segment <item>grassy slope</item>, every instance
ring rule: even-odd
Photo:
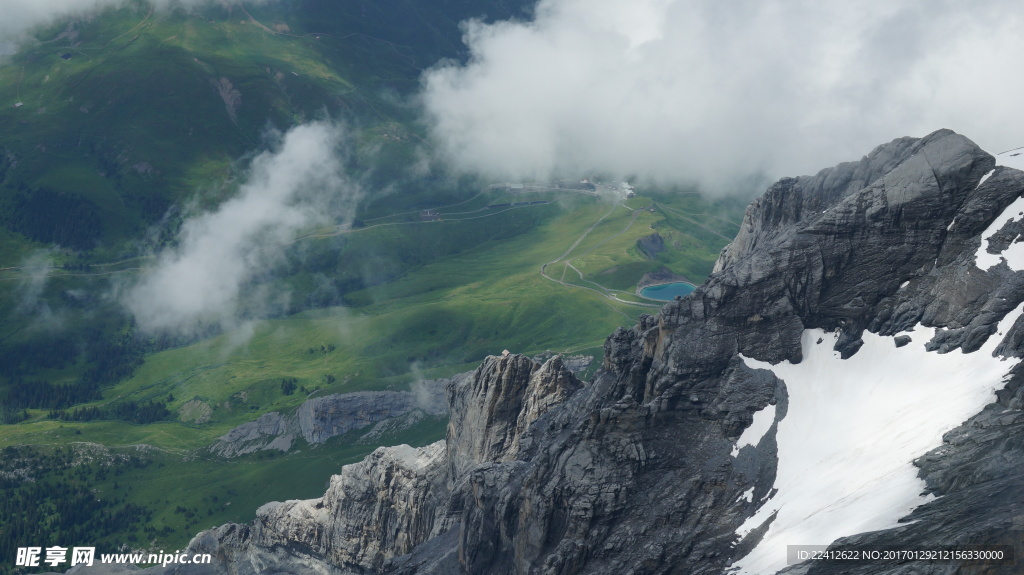
[[[562,286],[540,278],[539,266],[558,257],[598,219],[611,209],[617,219],[596,227],[574,251],[597,261],[628,261],[630,242],[664,220],[645,211],[626,235],[619,213],[627,210],[584,197],[566,205],[552,204],[521,209],[546,214],[530,232],[510,239],[480,243],[468,250],[416,268],[394,281],[354,295],[364,306],[307,311],[290,317],[259,322],[245,341],[235,332],[150,356],[134,377],[106,391],[104,399],[159,399],[174,394],[173,409],[197,397],[215,407],[210,423],[166,422],[142,426],[111,422],[70,423],[45,420],[39,412],[33,421],[1,428],[0,445],[33,444],[59,446],[75,441],[89,441],[117,447],[143,443],[167,449],[149,467],[126,469],[115,480],[130,487],[127,500],[154,511],[154,519],[132,531],[141,542],[156,539],[160,545],[178,544],[196,529],[221,522],[250,520],[256,508],[266,500],[315,496],[342,463],[358,460],[373,447],[354,445],[355,434],[333,439],[329,445],[279,457],[252,456],[228,462],[180,457],[184,451],[201,448],[232,427],[266,411],[294,409],[305,397],[280,394],[279,378],[292,375],[309,388],[321,386],[326,372],[335,375],[338,383],[324,387],[322,393],[405,387],[413,364],[425,366],[424,376],[444,375],[471,368],[483,355],[507,349],[524,352],[580,350],[598,354],[604,337],[617,326],[631,323],[643,309],[614,303],[589,291]],[[395,229],[422,228],[428,235],[464,237],[467,220],[391,226]],[[413,429],[391,440],[421,445],[443,435],[443,421]],[[494,227],[500,218],[522,217],[527,212],[509,211],[484,219]],[[104,490],[115,478],[93,479],[96,489]],[[323,343],[336,346],[327,354],[318,351]],[[157,535],[140,531],[147,526],[162,531]],[[173,512],[180,505],[196,515]]]
[[[456,22],[484,11],[501,16],[512,15],[523,2],[448,2],[438,5],[392,0],[370,3],[343,3],[308,0],[245,10],[213,7],[202,12],[154,11],[140,1],[67,27],[64,22],[38,35],[49,39],[26,47],[0,64],[0,155],[15,160],[0,197],[18,187],[45,187],[86,198],[98,206],[105,231],[95,259],[116,256],[172,203],[192,198],[199,189],[201,202],[217,202],[228,189],[219,187],[237,158],[262,145],[264,132],[270,125],[282,129],[323,115],[342,116],[356,125],[357,156],[373,163],[360,166],[382,178],[394,176],[401,163],[410,160],[417,136],[414,111],[398,103],[400,96],[416,88],[420,71],[442,57],[456,56],[461,35]],[[222,97],[221,88],[239,96],[231,110]],[[13,262],[17,251],[0,251],[0,263]]]
[[[105,391],[102,402],[161,400],[173,394],[173,411],[196,399],[213,408],[209,424],[161,423],[145,426],[127,426],[115,422],[63,423],[45,420],[41,411],[32,421],[2,429],[0,444],[61,442],[80,428],[80,439],[114,445],[148,443],[168,449],[192,449],[204,446],[230,428],[268,411],[293,409],[305,399],[300,394],[283,396],[278,385],[283,377],[295,377],[306,389],[332,393],[370,389],[403,389],[413,377],[413,370],[431,377],[470,368],[484,356],[506,349],[527,353],[597,348],[615,327],[633,322],[638,314],[652,310],[616,303],[591,291],[558,285],[539,276],[540,265],[558,258],[600,217],[612,212],[581,241],[566,260],[599,285],[612,267],[634,269],[633,287],[644,269],[664,264],[647,260],[633,247],[638,237],[650,233],[652,226],[672,237],[688,238],[699,250],[670,250],[665,257],[709,272],[708,254],[716,253],[721,244],[707,245],[671,225],[660,213],[634,212],[595,199],[579,198],[564,206],[556,203],[502,212],[479,220],[492,229],[529,213],[538,219],[536,226],[512,238],[484,242],[410,270],[393,281],[350,294],[354,306],[312,310],[287,317],[257,322],[220,336],[149,356],[133,377]],[[419,230],[404,241],[416,244],[445,237],[472,243],[474,238],[469,221],[413,222],[384,228],[356,230],[351,235],[380,233],[382,229],[401,238],[403,230]],[[335,376],[334,384],[326,384],[325,375]]]
[[[377,285],[344,294],[350,307],[332,307],[258,322],[241,331],[150,355],[133,377],[105,391],[103,401],[162,399],[173,393],[172,411],[197,398],[214,408],[209,423],[164,422],[143,426],[112,422],[71,423],[46,420],[38,410],[27,423],[0,427],[0,445],[59,445],[84,440],[119,447],[143,442],[166,450],[150,468],[125,470],[119,481],[131,487],[130,500],[156,512],[153,525],[169,527],[159,544],[180,542],[199,526],[249,518],[264,500],[315,496],[341,463],[356,460],[373,447],[355,445],[352,437],[335,438],[327,446],[275,458],[248,457],[228,463],[180,457],[183,452],[206,446],[229,428],[271,410],[293,410],[305,397],[279,393],[280,377],[297,377],[300,384],[323,393],[405,387],[417,369],[430,378],[469,369],[485,355],[507,349],[530,354],[546,350],[599,352],[604,336],[648,309],[616,303],[592,291],[559,285],[540,277],[540,266],[559,257],[612,205],[581,197],[540,196],[556,204],[475,214],[486,203],[510,202],[510,197],[488,195],[447,210],[444,222],[418,223],[416,209],[466,200],[469,192],[427,185],[364,206],[367,219],[412,210],[339,236],[302,240],[338,257],[330,277],[349,279],[377,274]],[[407,158],[416,134],[404,112],[380,96],[379,89],[411,89],[418,69],[453,48],[451,32],[419,3],[391,0],[390,4],[408,4],[409,22],[386,20],[394,11],[377,3],[302,2],[310,10],[289,16],[267,9],[251,12],[261,25],[287,24],[294,36],[270,34],[243,14],[153,14],[131,7],[106,15],[80,30],[81,45],[64,61],[61,42],[36,46],[0,68],[0,101],[24,101],[22,108],[0,106],[0,126],[17,126],[0,134],[0,145],[19,159],[14,181],[79,194],[98,205],[104,222],[103,244],[91,255],[93,263],[123,259],[127,240],[136,237],[165,205],[192,196],[211,206],[229,189],[218,184],[230,175],[233,159],[257,146],[268,120],[281,127],[312,117],[320,107],[354,110],[361,123],[360,142],[395,164]],[[615,208],[568,256],[585,277],[570,281],[628,291],[644,272],[665,265],[696,280],[703,279],[724,240],[684,217],[689,214],[714,230],[726,225],[704,217],[716,206],[682,196],[658,195],[656,214]],[[379,35],[304,36],[298,33],[359,18],[375,21]],[[0,268],[16,264],[42,246],[0,230]],[[46,289],[53,299],[72,289],[104,290],[100,277],[64,275],[50,279]],[[672,247],[655,262],[647,261],[633,246],[655,227]],[[429,422],[390,441],[421,444],[441,436],[444,422]],[[212,83],[225,76],[242,95],[233,120]],[[0,308],[11,318],[21,296],[17,289],[0,292]],[[101,311],[97,308],[69,314],[66,325],[90,323]],[[56,382],[73,378],[84,366],[77,364],[43,375]],[[144,257],[89,272],[102,273],[146,265]],[[26,324],[8,320],[2,338],[22,337]],[[24,284],[23,272],[0,272],[0,285]],[[288,278],[297,291],[316,278],[301,270]],[[170,509],[179,504],[206,518],[199,525]],[[425,36],[396,43],[410,28]],[[649,197],[630,201],[633,209],[651,204]],[[76,261],[78,254],[58,253],[57,261]],[[447,2],[463,11],[470,11],[471,2]],[[111,487],[111,480],[93,478],[100,490]],[[327,343],[336,347],[330,354],[315,351]],[[432,50],[408,49],[432,41]]]
[[[89,441],[116,447],[144,443],[168,450],[145,469],[126,469],[117,481],[131,487],[129,501],[154,511],[154,520],[132,532],[142,541],[152,541],[154,534],[140,532],[143,527],[159,528],[159,544],[177,544],[198,528],[229,520],[248,521],[261,503],[273,499],[315,496],[341,463],[358,460],[373,447],[353,444],[354,436],[335,438],[329,446],[273,458],[253,456],[228,463],[180,457],[186,452],[204,447],[229,429],[266,411],[295,409],[304,395],[283,396],[279,388],[280,377],[295,377],[310,390],[322,386],[322,393],[374,389],[400,389],[413,379],[413,367],[428,378],[470,369],[485,355],[507,349],[527,353],[581,350],[599,354],[603,340],[616,326],[632,323],[639,313],[651,310],[615,303],[591,291],[558,285],[539,276],[540,265],[558,258],[598,219],[611,212],[570,254],[570,261],[583,267],[648,265],[632,246],[653,227],[689,238],[658,213],[640,212],[628,228],[633,212],[595,199],[575,197],[569,201],[502,212],[477,220],[410,223],[353,231],[351,236],[391,233],[394,249],[428,240],[472,242],[478,231],[470,227],[474,222],[496,229],[530,213],[535,223],[513,237],[473,243],[470,248],[415,267],[388,283],[352,294],[353,307],[312,310],[283,318],[261,321],[241,331],[150,355],[132,378],[107,390],[100,404],[115,400],[162,399],[173,393],[172,410],[196,398],[214,407],[209,423],[165,422],[141,426],[108,421],[81,423],[49,421],[38,411],[30,422],[0,427],[0,445],[63,445],[73,441]],[[442,421],[391,439],[421,445],[444,434]],[[701,267],[706,253],[716,253],[720,243],[693,251],[671,250],[671,258]],[[324,384],[325,373],[337,377],[333,386]],[[197,515],[172,512],[180,505]],[[319,351],[328,343],[336,348],[329,353]]]
[[[182,458],[177,453],[131,447],[111,450],[112,455],[134,459],[134,464],[102,456],[70,468],[36,470],[32,473],[36,481],[84,485],[99,499],[123,499],[111,509],[122,509],[127,505],[135,505],[133,520],[143,513],[151,515],[131,524],[123,524],[110,535],[93,534],[88,540],[88,545],[96,545],[100,552],[111,552],[123,545],[152,549],[182,548],[196,531],[230,522],[244,522],[252,519],[257,508],[267,501],[314,498],[322,495],[329,477],[340,472],[342,465],[358,462],[377,446],[357,443],[358,431],[312,447],[305,445],[287,454],[265,452],[225,461],[205,456]],[[446,423],[442,418],[429,418],[400,433],[382,438],[388,444],[426,445],[443,437]],[[51,448],[35,447],[43,452],[52,452]]]
[[[17,269],[33,255],[44,255],[56,264],[93,264],[92,276],[63,274],[61,282],[49,281],[40,295],[51,308],[60,310],[61,330],[80,335],[98,315],[115,316],[119,311],[96,299],[73,310],[64,305],[68,290],[97,295],[108,290],[98,273],[141,265],[145,259],[120,266],[101,266],[144,254],[153,240],[140,241],[171,205],[189,201],[208,208],[230,194],[238,158],[260,147],[267,126],[282,128],[326,114],[353,122],[358,170],[368,171],[374,181],[396,176],[396,165],[411,158],[415,138],[408,126],[412,113],[382,91],[414,82],[430,56],[453,55],[460,34],[455,22],[474,12],[466,2],[413,8],[418,20],[394,21],[383,17],[399,0],[383,0],[370,8],[305,0],[285,5],[266,6],[253,14],[214,7],[200,13],[151,11],[146,3],[134,2],[68,28],[64,22],[38,35],[46,41],[24,47],[17,55],[0,61],[0,209],[15,197],[43,187],[86,199],[97,207],[103,231],[98,246],[89,253],[56,250],[0,228],[0,346],[36,341],[47,334],[32,333],[38,314],[23,305],[26,271]],[[79,366],[55,371],[31,371],[25,375],[69,382],[81,374]],[[225,78],[240,97],[232,117],[217,88]],[[165,240],[173,236],[175,217],[159,227]],[[307,31],[332,28],[331,35],[307,35]]]

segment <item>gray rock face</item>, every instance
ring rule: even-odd
[[[652,272],[645,273],[637,284],[638,290],[648,286],[676,282],[691,282],[687,277],[675,273],[663,266]]]
[[[1024,301],[1024,276],[1002,264],[984,272],[973,264],[982,231],[1024,191],[1024,173],[1001,167],[979,187],[982,176],[994,168],[994,159],[962,136],[942,130],[921,139],[904,138],[879,147],[863,159],[820,172],[815,176],[781,180],[748,209],[740,235],[721,255],[714,274],[690,296],[613,333],[607,340],[602,370],[584,386],[553,358],[542,366],[516,355],[488,358],[470,379],[447,387],[452,416],[446,442],[417,450],[402,447],[379,450],[364,462],[346,467],[321,500],[267,505],[253,525],[229,525],[198,535],[190,548],[215,553],[217,573],[532,574],[720,574],[758,542],[757,531],[739,543],[735,533],[775,484],[777,449],[774,430],[790,408],[786,385],[769,371],[749,369],[739,355],[768,362],[801,361],[800,335],[808,327],[839,331],[836,348],[845,358],[857,353],[865,330],[890,336],[918,323],[942,328],[927,345],[938,353],[977,350],[990,336],[1002,339],[997,354],[1022,355],[1024,320],[1003,334],[994,334],[997,321]],[[913,512],[914,524],[853,537],[847,541],[908,545],[1009,542],[1019,547],[1024,539],[1024,427],[1024,368],[1016,370],[996,403],[947,435],[945,445],[917,460],[929,489],[941,497]],[[972,571],[954,563],[895,565],[803,564],[790,573],[840,573],[933,574]],[[774,404],[776,417],[762,440],[731,453],[755,413]],[[983,573],[1011,573],[1010,568],[991,567]],[[1011,223],[999,237],[1017,237]]]
[[[594,357],[585,355],[573,355],[571,356],[561,355],[560,358],[563,365],[575,376],[579,377],[594,363]],[[542,364],[556,355],[559,355],[551,352],[544,352],[531,358],[535,363]]]
[[[390,569],[391,561],[408,554],[422,544],[457,530],[463,510],[471,501],[470,485],[462,476],[479,468],[490,470],[492,457],[515,464],[532,423],[584,386],[556,356],[541,365],[519,354],[487,358],[471,377],[449,379],[448,395],[464,410],[452,416],[452,429],[466,430],[465,435],[450,433],[448,439],[419,449],[403,446],[378,449],[362,462],[343,467],[321,499],[266,504],[257,511],[257,519],[250,525],[229,525],[199,534],[189,546],[192,553],[211,553],[217,561],[211,572],[250,573],[366,573]]]
[[[234,457],[266,449],[289,450],[297,437],[302,437],[308,444],[320,444],[332,437],[379,423],[390,422],[393,432],[401,425],[400,421],[417,421],[403,417],[413,412],[430,415],[443,415],[447,410],[444,394],[444,386],[452,381],[460,381],[470,374],[466,373],[447,379],[422,381],[414,384],[412,391],[404,392],[377,391],[330,395],[312,398],[303,403],[293,415],[286,417],[277,412],[266,413],[255,421],[240,425],[221,437],[210,448],[211,452],[224,457]],[[384,431],[378,429],[377,436]]]
[[[417,408],[403,415],[383,420],[374,425],[371,429],[360,437],[356,442],[361,444],[387,445],[386,440],[387,436],[396,434],[410,428],[420,422],[427,418],[427,414]]]
[[[309,555],[324,560],[341,572],[378,569],[387,558],[406,553],[431,534],[437,502],[435,494],[442,490],[444,444],[438,443],[419,449],[402,446],[379,449],[362,462],[344,467],[340,475],[334,477],[323,499],[266,504],[257,511],[257,519],[251,526],[236,526],[225,536],[219,532],[213,534],[208,544],[201,539],[197,547],[220,553],[230,553],[237,557],[233,564],[251,563],[251,558],[265,556],[265,549],[282,548],[297,556]],[[296,572],[307,567],[305,563]]]
[[[379,392],[361,392],[312,398],[301,405],[296,414],[299,429],[303,439],[312,444],[321,443],[332,437],[379,422],[386,419],[409,412],[416,407],[416,396],[410,393],[377,391]]]
[[[265,449],[277,448],[282,451],[288,451],[294,438],[293,425],[277,412],[271,412],[260,416],[256,421],[243,424],[231,430],[223,436],[211,447],[211,451],[225,457],[233,457]]]
[[[450,478],[462,478],[466,472],[481,463],[514,459],[519,452],[523,438],[532,422],[583,386],[564,365],[559,355],[540,365],[521,355],[506,355],[486,359],[471,377],[448,387],[448,395],[451,413],[447,437],[447,444]]]

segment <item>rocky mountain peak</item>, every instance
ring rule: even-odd
[[[474,374],[447,387],[451,418],[446,441],[416,450],[404,446],[379,450],[362,463],[345,467],[322,499],[265,506],[255,523],[205,532],[192,542],[193,551],[215,553],[217,573],[502,574],[720,574],[731,568],[752,574],[782,570],[777,542],[825,544],[838,540],[913,546],[1003,540],[1024,541],[1018,501],[1024,500],[1024,420],[1019,362],[1024,334],[1024,261],[1011,253],[1024,231],[1024,217],[1006,212],[1024,193],[1024,172],[995,165],[997,160],[964,137],[944,129],[921,139],[903,138],[877,148],[861,160],[774,184],[748,211],[740,235],[723,252],[711,277],[691,295],[609,336],[602,370],[584,386],[555,357],[542,365],[515,354],[487,357]],[[808,563],[793,573],[907,573],[900,565]],[[948,573],[956,564],[914,564],[915,573]],[[829,518],[807,535],[795,535],[800,519]],[[839,469],[853,456],[857,466],[834,477],[817,471]],[[930,502],[919,497],[925,489],[941,498]],[[828,541],[797,541],[802,536],[828,537]],[[912,511],[913,524],[897,521]]]
[[[582,387],[582,383],[565,367],[560,356],[553,357],[541,365],[522,355],[507,354],[500,356],[488,356],[472,376],[448,387],[448,397],[452,409],[446,442],[451,478],[461,478],[469,469],[483,462],[511,460],[518,455],[523,437],[531,423],[551,408]]]
[[[843,214],[850,215],[850,209],[842,210],[831,217],[821,218],[835,205],[849,196],[871,189],[870,197],[863,197],[855,202],[870,201],[871,209],[863,213],[873,221],[886,214],[899,219],[905,216],[920,216],[928,213],[903,213],[900,206],[923,195],[930,195],[937,200],[947,200],[946,207],[954,210],[958,207],[957,198],[941,196],[943,191],[956,195],[964,180],[979,181],[982,175],[994,167],[995,159],[968,139],[949,130],[939,130],[921,139],[901,138],[879,146],[858,162],[847,162],[819,171],[816,175],[782,179],[770,187],[764,195],[749,206],[739,233],[732,243],[724,248],[714,268],[717,273],[760,247],[769,245],[793,226],[823,220],[825,226],[852,225],[858,226],[863,223],[843,219]],[[907,217],[907,221],[911,226],[915,220]]]

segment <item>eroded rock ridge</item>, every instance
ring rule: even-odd
[[[1004,263],[983,271],[974,263],[982,233],[1024,190],[1024,172],[996,166],[994,158],[963,136],[944,130],[920,139],[903,138],[879,147],[861,160],[777,183],[749,207],[739,236],[722,253],[712,276],[691,295],[607,338],[603,368],[585,385],[567,371],[556,356],[542,365],[515,354],[487,358],[471,377],[447,386],[451,417],[446,440],[423,448],[381,448],[361,463],[345,467],[321,499],[267,504],[251,525],[228,525],[198,535],[190,549],[214,554],[217,573],[474,574],[720,574],[759,542],[756,530],[741,540],[735,532],[772,492],[777,464],[774,433],[733,453],[739,437],[761,409],[773,404],[776,424],[788,410],[787,386],[770,371],[749,369],[740,356],[773,363],[802,361],[801,334],[810,327],[840,332],[835,350],[849,358],[862,346],[864,331],[890,336],[919,324],[943,328],[926,344],[937,353],[973,352],[992,336],[1001,338],[1000,355],[1020,357],[1024,338],[1023,319],[1005,333],[995,333],[998,321],[1024,301],[1024,275]],[[941,544],[1006,541],[1021,546],[1024,491],[1024,385],[1016,368],[996,403],[946,436],[946,444],[917,461],[929,489],[940,498],[915,510],[912,524],[851,539],[870,543]],[[916,563],[902,566],[840,566],[850,573],[948,573],[958,565]],[[1024,235],[1023,218],[1007,223],[987,248],[993,254]],[[804,564],[792,572],[834,573],[839,565]],[[985,573],[1012,573],[996,566]]]

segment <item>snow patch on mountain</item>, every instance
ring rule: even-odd
[[[817,329],[804,331],[802,336],[803,360],[797,364],[783,362],[775,365],[743,357],[748,367],[770,370],[785,382],[789,398],[788,413],[777,425],[778,468],[775,486],[778,492],[736,531],[742,537],[766,523],[777,512],[765,535],[753,551],[733,565],[742,574],[774,573],[786,566],[786,545],[824,545],[844,536],[894,527],[902,516],[931,498],[911,461],[941,444],[943,434],[957,426],[995,400],[994,392],[1003,386],[1006,375],[1020,359],[992,357],[1001,337],[992,337],[974,354],[927,352],[923,343],[896,347],[892,338],[865,332],[859,352],[844,361],[833,348],[839,335]],[[1001,320],[997,333],[1004,334],[1024,311],[1024,303]],[[925,343],[935,335],[936,328],[916,327],[914,340]]]
[[[975,189],[979,188],[991,177],[995,170],[993,169],[984,174]]]
[[[732,456],[736,457],[743,446],[750,445],[756,447],[764,436],[770,429],[775,420],[776,412],[776,405],[769,405],[759,411],[754,413],[751,425],[744,430],[733,449]]]
[[[1024,198],[1018,198],[1005,209],[983,232],[981,244],[975,255],[975,261],[978,268],[986,271],[998,265],[1001,261],[1005,261],[1010,270],[1019,271],[1024,270],[1024,242],[1014,241],[1004,250],[997,254],[988,253],[989,240],[1007,224],[1014,221],[1020,217],[1024,217]]]
[[[996,255],[988,252],[989,240],[1004,226],[1020,217],[1024,217],[1024,198],[1018,198],[1001,213],[982,234],[982,241],[975,257],[977,268],[988,271],[1004,260],[1011,271],[1024,271],[1024,243],[1017,238],[1004,250]],[[996,165],[1012,168],[1024,171],[1024,148],[1018,148],[995,155]],[[977,187],[981,187],[994,171],[984,174]]]

